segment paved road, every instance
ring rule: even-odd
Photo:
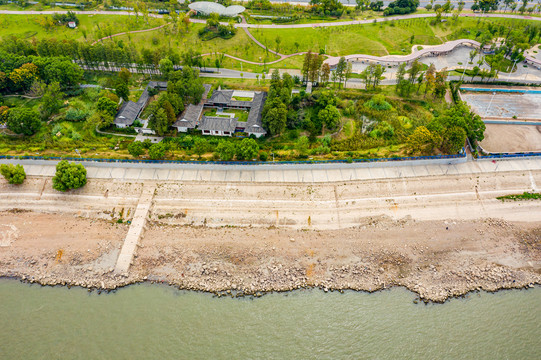
[[[284,24],[280,25],[268,24],[251,24],[245,23],[235,24],[235,27],[240,28],[280,29],[303,28],[331,27],[340,26],[351,25],[370,24],[374,22],[384,22],[386,21],[436,17],[435,13],[429,14],[413,14],[372,19],[368,20],[359,20],[343,21],[309,24]],[[465,13],[459,15],[463,17],[488,18],[497,18],[524,19],[536,21],[541,21],[541,17],[533,17],[525,15],[505,14],[477,14]],[[67,13],[67,10],[57,10],[37,11],[29,10],[25,11],[7,10],[0,10],[0,14],[25,15],[56,14],[54,13]],[[78,14],[89,15],[107,15],[134,16],[134,12],[120,11],[72,11]],[[206,23],[206,20],[198,19],[189,19],[194,23]],[[150,17],[163,18],[165,15],[149,14]],[[444,14],[443,16],[451,17],[453,14]],[[227,25],[227,23],[222,24]]]

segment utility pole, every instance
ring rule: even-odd
[[[515,60],[511,69],[511,70],[508,75],[508,80],[510,80],[511,76],[512,73],[518,60],[518,58],[516,59]]]
[[[485,111],[485,117],[488,116],[488,111],[494,98],[496,94],[495,90],[493,93],[493,95],[486,110]]]

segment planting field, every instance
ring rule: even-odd
[[[541,126],[529,125],[510,125],[486,124],[485,138],[481,143],[482,148],[489,152],[516,152],[537,151],[541,151]]]

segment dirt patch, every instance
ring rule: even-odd
[[[505,152],[516,152],[537,151],[541,151],[541,126],[529,125],[510,125],[486,124],[485,138],[481,143],[481,145],[486,151],[494,153]]]
[[[114,275],[112,268],[128,226],[105,221],[80,218],[71,215],[3,212],[0,216],[0,223],[14,225],[19,231],[17,240],[8,247],[0,247],[0,276],[15,276],[45,284],[65,284],[110,289],[140,281],[156,281],[174,284],[180,288],[221,293],[255,294],[271,291],[284,291],[304,287],[320,287],[324,289],[348,289],[374,291],[393,286],[404,286],[417,293],[424,299],[439,301],[477,289],[493,290],[522,287],[541,282],[541,225],[537,222],[507,222],[493,219],[473,221],[417,221],[410,219],[394,220],[384,216],[365,218],[358,227],[336,230],[306,230],[253,227],[229,227],[211,228],[200,226],[165,225],[156,222],[149,226],[140,244],[128,277]]]
[[[6,211],[0,213],[0,223],[3,229],[15,229],[17,237],[12,237],[9,245],[0,247],[0,276],[27,276],[39,279],[44,283],[63,283],[83,285],[92,284],[102,275],[111,271],[116,261],[118,252],[127,231],[128,227],[124,225],[97,219],[82,218],[71,215],[46,214],[30,212],[20,212]]]

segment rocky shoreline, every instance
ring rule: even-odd
[[[216,228],[170,225],[158,222],[151,223],[138,248],[128,274],[124,275],[114,273],[114,266],[128,225],[64,215],[30,213],[1,213],[0,219],[4,225],[9,221],[18,229],[17,238],[9,247],[0,247],[0,277],[17,278],[24,282],[48,285],[79,286],[94,291],[109,291],[140,282],[167,284],[183,290],[208,292],[220,296],[261,296],[267,293],[291,291],[298,289],[319,288],[325,291],[344,291],[348,290],[372,292],[395,287],[403,287],[417,294],[422,301],[441,302],[479,290],[492,292],[504,289],[530,288],[541,283],[541,225],[536,223],[512,223],[494,219],[471,221],[415,221],[410,219],[394,220],[382,217],[369,219],[359,227],[336,230],[298,230],[279,228],[226,227]],[[75,237],[69,233],[74,229],[86,235]],[[60,237],[55,222],[66,229]]]
[[[489,283],[485,282],[481,285],[474,283],[460,289],[455,289],[452,293],[440,291],[440,292],[429,291],[424,287],[417,285],[410,287],[403,284],[385,284],[375,288],[366,288],[353,286],[345,287],[337,287],[330,284],[310,285],[303,282],[302,285],[295,284],[290,286],[285,284],[278,287],[271,286],[260,289],[237,289],[226,285],[212,290],[207,286],[180,284],[163,280],[146,278],[135,279],[131,278],[121,279],[114,277],[102,277],[78,280],[57,278],[47,276],[43,277],[27,275],[1,274],[0,278],[7,279],[15,279],[27,284],[37,284],[43,286],[60,286],[85,288],[90,292],[95,291],[99,293],[115,291],[131,285],[146,283],[172,286],[180,290],[202,292],[212,294],[218,297],[230,297],[234,298],[245,297],[260,297],[270,293],[281,293],[305,289],[317,289],[327,292],[341,292],[348,291],[367,292],[371,293],[397,287],[402,287],[418,295],[418,300],[414,300],[415,304],[419,301],[438,303],[443,303],[452,298],[458,298],[477,291],[483,291],[492,293],[504,290],[516,290],[533,288],[541,284],[541,280],[525,279],[524,281],[508,283]]]

